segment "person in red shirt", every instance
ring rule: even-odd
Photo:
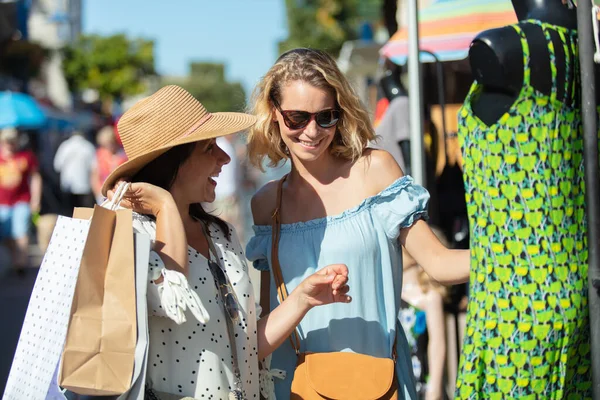
[[[101,193],[101,187],[108,175],[117,167],[127,160],[127,158],[112,126],[106,126],[99,130],[96,140],[98,145],[96,152],[96,166],[93,168],[91,180],[92,184],[92,189],[98,203],[103,202],[103,197]]]
[[[38,169],[38,162],[33,152],[29,150],[18,151],[18,132],[12,128],[5,128],[0,131],[0,240],[6,242],[11,253],[12,263],[18,273],[22,273],[28,264],[28,230],[32,212],[39,212],[42,182]]]

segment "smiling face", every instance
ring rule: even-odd
[[[189,204],[207,202],[209,203],[215,201],[215,188],[217,183],[213,178],[219,175],[223,166],[230,162],[230,158],[216,143],[215,138],[197,143],[189,158],[181,164],[174,182],[169,191],[182,202]]]
[[[286,125],[283,115],[275,107],[273,115],[278,124],[282,140],[287,147],[293,160],[303,162],[311,162],[319,159],[327,155],[329,147],[336,133],[336,126],[325,128],[318,126],[314,114],[305,127],[298,129],[291,129]],[[310,113],[317,113],[324,110],[336,109],[335,95],[330,92],[313,86],[306,82],[297,80],[290,82],[282,87],[279,108],[284,111],[304,111]]]

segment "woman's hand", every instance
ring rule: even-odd
[[[146,183],[137,182],[130,184],[129,188],[124,195],[120,205],[123,207],[131,209],[136,212],[142,214],[149,214],[157,216],[166,205],[171,205],[174,201],[170,193],[167,191],[157,186]],[[124,181],[118,181],[111,191],[110,189],[107,194],[109,200],[112,200],[119,184]]]
[[[348,281],[348,269],[346,265],[342,264],[333,264],[327,266],[308,277],[293,291],[292,295],[298,296],[299,299],[307,308],[339,302],[348,303],[352,300],[347,294],[349,290]]]

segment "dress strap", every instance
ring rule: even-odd
[[[526,88],[531,86],[530,51],[528,42],[526,36],[524,32],[518,24],[514,24],[510,26],[512,26],[514,30],[518,33],[520,37],[522,50],[523,54],[523,84]]]
[[[552,25],[536,20],[527,20],[526,22],[538,25],[542,30],[547,43],[547,47],[549,52],[549,60],[551,72],[551,85],[552,85],[550,98],[552,102],[557,99],[558,83],[557,74],[558,76],[557,68],[556,51],[554,47],[554,43],[550,34],[550,30],[552,29]],[[565,60],[567,67],[571,63],[565,42],[564,35],[559,35],[563,44],[565,52]],[[568,89],[568,80],[566,79],[567,75],[566,74],[565,81],[566,89]],[[564,93],[566,98],[568,91]],[[560,30],[556,30],[561,34]]]
[[[287,174],[278,182],[277,199],[277,203],[272,216],[272,237],[271,260],[273,274],[277,289],[278,297],[281,304],[288,296],[287,289],[283,278],[279,261],[278,253],[281,225],[282,190],[284,181],[285,181],[288,175]],[[290,342],[296,353],[298,355],[300,351],[300,339],[296,328],[294,329],[290,336]]]

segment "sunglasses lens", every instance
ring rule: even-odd
[[[209,261],[209,265],[213,271],[213,275],[215,275],[217,279],[217,283],[219,287],[221,295],[223,299],[225,309],[228,315],[232,321],[237,321],[238,317],[238,311],[239,309],[237,301],[230,285],[224,272],[219,265],[212,261]]]
[[[227,292],[224,297],[224,305],[227,312],[232,321],[237,321],[238,317],[238,307],[237,302],[234,296],[231,292]]]
[[[298,111],[290,111],[283,114],[285,121],[290,129],[300,129],[306,126],[310,120],[310,113],[306,112]]]
[[[318,125],[324,128],[328,128],[336,125],[339,120],[339,114],[340,114],[338,110],[327,110],[320,112],[316,115],[315,119]]]

